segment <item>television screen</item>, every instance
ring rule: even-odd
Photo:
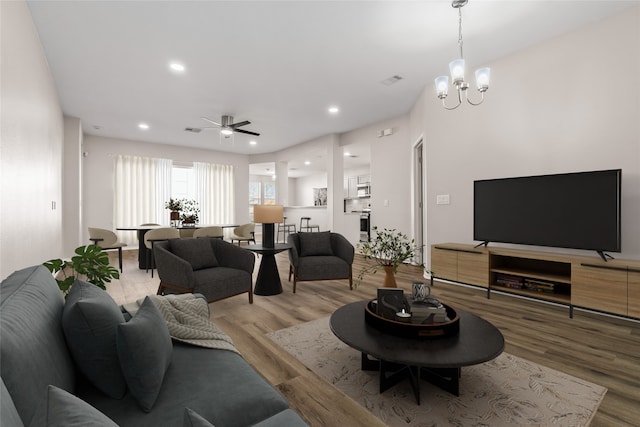
[[[474,240],[485,242],[497,242],[578,249],[621,252],[621,169],[611,170],[474,181]]]

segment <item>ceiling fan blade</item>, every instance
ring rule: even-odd
[[[201,119],[211,123],[217,126],[221,126],[221,124],[213,121],[205,117],[201,117]]]
[[[242,122],[230,124],[229,126],[235,129],[235,128],[245,126],[251,123],[250,121],[242,121]]]
[[[247,134],[257,136],[261,135],[259,134],[261,133],[251,132],[253,131],[248,131],[240,129],[234,129],[235,132]]]

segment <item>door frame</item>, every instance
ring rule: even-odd
[[[412,226],[415,243],[418,248],[414,262],[419,265],[425,265],[425,260],[426,249],[424,246],[426,239],[426,217],[425,204],[426,184],[424,140],[423,136],[420,136],[412,146]]]

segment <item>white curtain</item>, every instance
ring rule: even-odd
[[[154,159],[156,163],[156,195],[158,203],[156,203],[156,221],[152,221],[162,225],[170,225],[170,213],[165,207],[165,202],[171,198],[172,175],[173,163],[171,159]]]
[[[132,156],[118,155],[116,159],[115,172],[114,211],[115,223],[117,227],[137,226],[143,223],[156,223],[164,225],[169,223],[168,213],[164,208],[164,204],[169,198],[171,183],[172,160]],[[137,245],[137,233],[129,231],[124,232],[118,232],[120,240],[130,245]]]
[[[196,194],[196,200],[199,204],[201,210],[200,215],[200,223],[205,224],[224,224],[233,222],[235,217],[234,180],[234,167],[231,165],[212,164],[208,163],[194,162],[194,171],[196,186],[195,190]]]

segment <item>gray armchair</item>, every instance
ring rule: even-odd
[[[326,231],[328,232],[302,232],[289,235],[287,241],[292,247],[289,251],[290,268],[289,273],[289,282],[293,278],[293,292],[296,293],[296,284],[300,281],[307,281],[348,279],[350,288],[353,289],[352,272],[352,267],[355,251],[353,245],[342,235]]]
[[[253,304],[252,276],[255,263],[255,257],[253,253],[217,238],[205,237],[196,239],[177,239],[155,243],[153,250],[160,283],[157,294],[162,295],[168,293],[201,293],[210,302],[247,292],[249,296],[249,302]]]

